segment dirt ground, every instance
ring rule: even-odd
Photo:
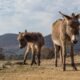
[[[34,65],[32,66],[28,65],[24,65],[16,63],[17,62],[19,61],[9,61],[13,63],[14,64],[10,64],[10,67],[9,64],[6,68],[4,65],[4,67],[0,69],[0,80],[80,80],[80,56],[75,56],[75,59],[76,65],[78,69],[78,71],[74,71],[70,64],[70,60],[68,57],[67,61],[66,70],[65,72],[63,71],[61,65],[60,67],[60,63],[57,68],[54,66],[54,59],[48,60],[42,60],[41,62],[41,66]],[[0,61],[0,65],[1,64],[5,63],[5,61]],[[29,63],[30,65],[30,61],[26,61]]]

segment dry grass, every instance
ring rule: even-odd
[[[60,68],[60,63],[59,65],[56,69],[54,66],[54,60],[42,60],[41,66],[38,67],[37,65],[33,65],[32,68],[30,65],[26,65],[12,64],[11,67],[4,68],[0,70],[0,80],[80,80],[80,63],[79,65],[80,61],[80,56],[75,56],[75,60],[78,70],[79,71],[74,71],[72,67],[70,65],[70,60],[68,57],[67,62],[67,71],[63,72],[61,66]],[[17,63],[15,61],[11,61],[13,63]],[[4,63],[4,61],[1,61],[0,63]],[[29,61],[28,61],[29,63],[31,62]]]

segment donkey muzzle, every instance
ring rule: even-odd
[[[72,39],[72,43],[76,44],[78,41],[78,36],[74,35],[73,34],[71,41]]]
[[[79,41],[76,40],[74,40],[73,43],[75,44]]]
[[[19,44],[19,48],[22,49],[24,47],[20,45]]]

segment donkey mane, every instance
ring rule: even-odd
[[[33,65],[33,63],[36,64],[35,57],[36,55],[37,57],[37,62],[39,66],[40,64],[40,59],[41,53],[41,49],[44,44],[44,38],[42,34],[40,33],[33,32],[29,32],[25,31],[27,32],[20,32],[18,37],[19,45],[20,48],[26,48],[26,50],[24,56],[24,65],[26,62],[27,56],[31,50],[32,56],[32,60],[31,65]]]
[[[54,26],[58,21],[62,21],[64,19],[59,19],[55,21],[52,25]]]
[[[77,69],[74,62],[74,44],[76,44],[78,40],[79,34],[79,26],[80,26],[79,22],[80,14],[75,15],[73,12],[71,16],[69,16],[67,15],[62,13],[62,12],[59,11],[59,12],[63,17],[63,19],[59,19],[55,21],[52,25],[52,40],[54,45],[55,57],[55,66],[57,67],[58,58],[57,60],[58,56],[59,53],[60,55],[60,57],[62,62],[61,62],[63,69],[64,72],[66,69],[66,58],[67,52],[66,51],[68,46],[70,49],[71,63],[72,66],[74,70],[78,70]]]

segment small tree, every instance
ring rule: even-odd
[[[5,57],[3,53],[3,50],[5,49],[1,48],[0,49],[0,60],[6,59],[5,58]]]

